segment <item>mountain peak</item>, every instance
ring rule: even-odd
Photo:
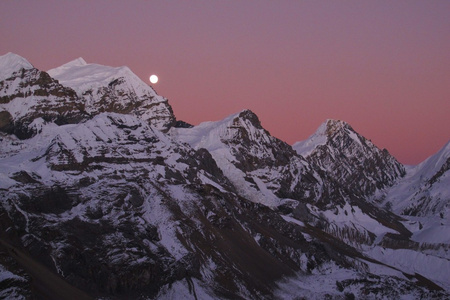
[[[255,128],[262,129],[262,127],[260,121],[258,117],[255,113],[248,109],[244,109],[246,110],[241,111],[238,116],[240,118],[250,121],[253,126],[255,126]]]
[[[87,64],[81,57],[66,64],[48,71],[49,75],[58,80],[60,84],[71,88],[76,92],[79,97],[84,99],[86,112],[90,114],[96,114],[104,111],[138,115],[142,120],[146,120],[153,126],[161,130],[165,130],[174,124],[175,119],[172,109],[165,98],[156,94],[156,93],[148,84],[144,82],[126,66],[114,67],[91,63]]]
[[[22,69],[30,69],[34,66],[30,63],[24,58],[19,55],[10,52],[6,54],[1,56],[0,57],[0,80],[3,80],[11,76],[11,74]]]
[[[81,57],[78,58],[73,60],[59,67],[60,68],[68,68],[72,67],[83,66],[87,65],[87,62]]]
[[[350,125],[344,121],[341,120],[327,119],[325,123],[324,122],[325,128],[325,132],[323,133],[327,135],[326,136],[330,137],[337,132],[344,129],[352,129]]]
[[[113,67],[90,63],[88,64],[84,59],[80,57],[61,66],[50,70],[47,73],[51,76],[56,79],[62,84],[73,88],[77,93],[81,94],[90,89],[106,86],[115,79],[125,77],[135,82],[142,81],[127,67]]]
[[[293,144],[293,149],[299,154],[304,156],[308,156],[317,146],[326,144],[328,140],[333,137],[336,133],[346,129],[350,129],[353,130],[349,124],[344,121],[332,119],[328,119],[320,125],[314,134],[310,136],[307,140],[297,142]]]

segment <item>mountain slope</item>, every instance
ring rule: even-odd
[[[248,109],[218,122],[206,122],[192,128],[173,128],[170,133],[175,138],[183,142],[187,142],[196,149],[203,147],[209,151],[223,172],[238,190],[242,194],[256,202],[273,207],[277,207],[286,203],[308,203],[323,211],[331,209],[335,210],[337,206],[342,207],[348,204],[357,207],[366,214],[387,224],[408,235],[408,232],[395,216],[386,213],[364,200],[364,196],[349,189],[345,182],[333,172],[329,172],[321,165],[317,165],[318,160],[313,159],[309,162],[295,152],[292,147],[270,135],[261,125],[256,115]],[[323,156],[328,155],[344,156],[338,151],[347,151],[346,147],[333,147],[335,153],[331,153],[330,148],[326,148],[321,152]],[[369,174],[374,184],[379,184],[380,179]],[[369,149],[367,155],[377,156],[376,150]]]
[[[9,53],[0,57],[1,74],[4,78],[0,83],[0,131],[13,133],[20,138],[27,138],[37,133],[39,129],[33,121],[38,118],[42,118],[48,121],[52,121],[58,124],[75,123],[86,117],[84,110],[84,105],[73,90],[60,84],[46,73],[34,68],[23,58],[17,55]]]
[[[59,126],[49,123],[43,125],[41,133],[30,139],[16,142],[2,152],[5,157],[0,160],[3,172],[0,190],[4,215],[14,221],[7,231],[10,239],[18,235],[20,245],[48,268],[57,272],[72,284],[94,294],[154,295],[161,287],[180,280],[197,280],[206,292],[224,296],[259,297],[270,297],[276,281],[299,270],[316,269],[333,258],[320,244],[307,243],[297,227],[287,222],[272,210],[248,202],[237,195],[207,152],[190,148],[172,141],[166,136],[135,117],[119,114],[103,113],[84,123]],[[345,265],[346,259],[334,257],[333,261]],[[21,149],[20,153],[15,152],[16,147]]]
[[[448,202],[447,162],[449,154],[448,147],[444,147],[440,152],[415,168],[405,168],[384,150],[380,150],[369,141],[357,133],[346,123],[341,121],[327,120],[308,140],[294,144],[294,149],[305,157],[316,170],[320,170],[340,182],[358,198],[364,199],[363,205],[358,205],[366,215],[355,220],[348,216],[339,209],[334,214],[324,213],[330,220],[327,231],[335,231],[334,235],[349,239],[344,232],[351,228],[363,227],[377,237],[373,240],[359,240],[359,244],[366,244],[371,247],[365,249],[364,253],[376,259],[410,272],[414,271],[432,278],[441,285],[449,287],[446,270],[449,266],[449,243],[446,232],[450,226],[443,217],[448,209]],[[407,220],[383,213],[381,209],[363,209],[370,203],[380,205],[401,215],[409,214],[428,215],[426,219],[411,218]],[[383,221],[393,217],[396,223],[401,222],[408,230],[395,226],[388,226],[392,231],[384,229],[377,232],[375,222],[370,225],[362,219],[370,220],[369,216],[387,226]],[[441,219],[429,218],[439,210]],[[358,235],[365,237],[364,230],[358,229]],[[422,241],[429,244],[421,245]],[[361,199],[357,203],[361,204]]]
[[[320,169],[329,174],[354,193],[360,196],[367,197],[372,196],[376,191],[393,185],[397,180],[405,175],[405,170],[403,165],[401,164],[385,150],[380,150],[368,140],[357,133],[353,129],[350,125],[342,121],[332,120],[327,120],[308,140],[301,142],[297,142],[293,146],[297,153],[306,157],[307,161],[311,163],[316,169]]]
[[[29,70],[27,69],[32,69],[33,67],[26,59],[16,54],[10,52],[4,55],[0,56],[0,81],[4,81],[3,80],[8,78],[14,73],[21,70],[22,69]]]
[[[47,71],[50,75],[64,85],[70,87],[76,91],[78,96],[83,98],[85,105],[85,109],[89,114],[94,115],[101,112],[112,112],[130,114],[138,116],[160,130],[166,130],[175,123],[175,118],[171,107],[166,99],[160,96],[149,86],[143,82],[127,67],[112,67],[95,64],[87,64],[81,57],[57,68]]]
[[[14,57],[3,64],[14,72],[0,82],[4,99],[0,114],[6,122],[0,134],[0,248],[0,295],[7,297],[18,295],[60,299],[58,289],[79,289],[93,297],[103,299],[170,299],[193,298],[202,299],[367,298],[445,298],[450,290],[448,244],[435,241],[422,243],[417,231],[418,221],[412,217],[405,219],[378,206],[374,199],[382,200],[410,175],[402,176],[402,166],[351,129],[347,123],[332,121],[301,147],[311,152],[302,157],[289,145],[270,135],[253,112],[245,110],[220,121],[176,128],[172,111],[167,101],[125,68],[115,68],[91,64],[79,59],[45,73],[31,67],[21,59]],[[433,168],[432,159],[426,168],[431,176],[426,182],[442,190],[446,179],[445,154]],[[62,280],[52,281],[50,277],[36,278],[35,263]],[[18,131],[18,121],[29,131]],[[49,106],[42,110],[37,108],[36,103]]]
[[[419,165],[409,169],[407,178],[392,188],[387,190],[385,196],[385,203],[389,202],[393,210],[401,214],[416,216],[438,216],[443,219],[450,214],[450,191],[448,187],[450,186],[450,141],[440,151],[423,162]]]
[[[241,194],[256,202],[273,207],[280,205],[280,199],[287,198],[301,199],[311,202],[321,197],[321,178],[311,170],[307,162],[301,157],[296,155],[290,146],[269,134],[261,125],[257,116],[249,110],[245,110],[237,114],[232,115],[222,121],[214,122],[206,122],[192,128],[173,128],[170,133],[174,138],[187,143],[196,149],[204,148],[209,151],[227,177],[235,186]]]
[[[310,155],[305,159],[297,154],[286,144],[270,135],[261,125],[256,115],[247,110],[217,122],[206,122],[192,128],[174,128],[169,132],[175,139],[188,143],[196,149],[204,148],[209,151],[225,175],[236,188],[239,193],[252,201],[266,205],[277,211],[285,221],[299,225],[303,233],[312,236],[314,240],[333,244],[333,248],[339,248],[350,256],[361,255],[397,266],[402,270],[410,274],[415,272],[429,276],[442,286],[449,286],[442,269],[449,265],[445,255],[439,251],[430,251],[425,256],[415,242],[410,240],[412,234],[402,218],[373,204],[371,198],[375,192],[393,184],[400,179],[404,171],[403,167],[385,151],[381,151],[368,141],[353,131],[349,125],[342,122],[328,122],[325,133],[329,137],[322,142],[330,142],[324,146],[317,144],[312,150],[312,155],[319,153],[323,159],[331,158],[327,165],[314,156],[309,163]],[[379,249],[391,249],[396,253],[400,252],[399,247],[411,252],[408,256],[423,259],[434,260],[434,263],[418,265],[415,269],[411,269],[409,263],[398,264],[387,256],[380,254]],[[429,246],[446,250],[446,245],[435,244]],[[354,177],[362,179],[352,187]],[[339,166],[344,165],[344,172],[333,168]],[[343,243],[358,250],[353,250],[343,247]],[[327,234],[327,239],[323,238],[322,234]],[[359,167],[351,169],[357,163]]]

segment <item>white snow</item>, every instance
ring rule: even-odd
[[[0,283],[8,279],[12,279],[22,281],[26,281],[24,278],[17,275],[9,271],[2,265],[0,265]]]
[[[170,212],[162,203],[164,200],[161,195],[156,194],[152,195],[149,195],[144,202],[143,207],[144,215],[141,217],[150,224],[155,225],[158,229],[158,233],[160,237],[159,243],[166,248],[169,253],[176,259],[179,260],[189,253],[187,249],[183,246],[177,237],[177,233],[179,229]]]
[[[327,122],[321,124],[314,134],[312,135],[307,139],[303,141],[299,141],[293,144],[292,146],[295,151],[300,155],[305,156],[305,157],[312,153],[312,152],[317,146],[326,144],[328,138],[326,134]]]
[[[304,222],[298,220],[290,216],[286,215],[281,215],[281,216],[285,221],[296,224],[302,227],[306,227],[305,226]]]
[[[10,52],[6,54],[1,56],[0,57],[0,81],[1,81],[10,77],[13,73],[18,71],[22,69],[30,69],[34,67],[24,58],[16,54]]]
[[[405,177],[398,181],[393,187],[386,190],[384,203],[388,202],[392,203],[392,209],[395,213],[400,214],[406,209],[420,205],[419,212],[421,216],[434,216],[441,217],[441,213],[446,220],[450,215],[450,172],[448,171],[441,175],[438,180],[433,182],[431,186],[428,182],[442,167],[445,162],[450,158],[450,142],[448,142],[439,152],[433,155],[419,165],[412,167],[411,166],[406,168],[407,173]],[[421,201],[425,200],[426,205]]]
[[[47,71],[51,76],[56,79],[63,85],[74,89],[80,98],[83,98],[86,112],[94,114],[98,113],[104,110],[108,110],[112,107],[120,108],[136,116],[145,121],[149,122],[154,127],[160,130],[168,129],[172,122],[174,117],[169,105],[164,97],[158,95],[151,86],[144,82],[127,67],[113,67],[96,64],[88,64],[81,57],[75,60],[57,68]],[[109,95],[105,103],[102,103],[102,95]]]
[[[417,273],[434,281],[446,290],[450,290],[450,279],[449,275],[450,265],[450,260],[448,259],[407,249],[391,249],[377,246],[365,252],[365,254],[384,263],[391,265],[407,273],[412,274]]]
[[[363,232],[366,230],[375,234],[375,235],[379,235],[384,234],[388,232],[395,233],[399,233],[391,228],[386,227],[368,215],[362,212],[360,208],[356,206],[351,206],[348,202],[343,207],[337,206],[337,213],[335,209],[334,211],[329,210],[323,211],[322,214],[331,224],[335,225],[340,228],[348,227],[357,229]],[[312,207],[308,203],[308,208]],[[311,212],[315,210],[310,209]]]
[[[344,293],[337,290],[336,282],[348,279],[356,279],[358,276],[355,271],[340,268],[330,263],[327,269],[320,270],[316,270],[314,275],[310,274],[307,275],[300,273],[295,277],[285,278],[281,280],[277,283],[278,287],[274,294],[276,299],[298,299],[303,297],[306,299],[326,299],[326,295],[332,295],[338,298],[339,296],[343,297]]]
[[[411,240],[421,243],[447,244],[450,249],[450,218],[444,218],[444,219],[435,216],[419,217],[405,216],[408,220],[403,222],[404,226],[413,233]]]
[[[149,93],[152,96],[157,96],[153,89],[146,84],[127,67],[113,67],[96,64],[88,64],[81,57],[59,67],[49,70],[48,74],[59,81],[63,85],[73,88],[80,96],[86,91],[91,89],[95,89],[103,87],[107,87],[109,83],[116,79],[125,78],[130,89],[134,89],[139,96]]]

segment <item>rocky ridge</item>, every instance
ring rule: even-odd
[[[0,116],[5,115],[7,120],[0,135],[0,200],[2,256],[0,270],[3,295],[16,295],[25,299],[34,295],[42,296],[42,285],[53,294],[45,296],[61,299],[57,289],[86,297],[121,299],[220,298],[245,298],[260,299],[304,297],[309,299],[373,298],[440,298],[448,296],[449,240],[425,238],[419,224],[442,235],[446,228],[445,216],[438,227],[400,214],[405,184],[414,175],[387,152],[379,149],[344,122],[329,120],[308,140],[293,147],[270,135],[253,112],[245,110],[218,122],[208,122],[195,126],[178,126],[168,102],[124,67],[114,68],[91,64],[79,59],[46,73],[33,68],[25,59],[9,54],[0,58],[1,74],[9,72],[0,83],[2,96],[11,100],[0,105]],[[418,167],[424,175],[416,188],[425,191],[421,186],[432,187],[435,192],[429,194],[430,202],[441,203],[446,191],[448,151],[442,150],[439,155]],[[39,281],[35,274],[40,265],[62,281]],[[27,110],[12,110],[16,103],[25,103]],[[388,200],[394,201],[391,212],[383,207]],[[50,103],[45,110],[38,109],[35,103]],[[58,105],[73,105],[71,109],[57,111]],[[410,197],[407,205],[416,204],[416,198]]]

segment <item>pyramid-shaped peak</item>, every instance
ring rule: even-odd
[[[252,111],[248,109],[246,109],[242,110],[239,114],[239,117],[247,119],[254,119],[254,118],[258,119],[257,115]]]
[[[10,52],[6,54],[1,56],[0,57],[0,80],[3,80],[11,76],[13,73],[18,71],[22,69],[30,69],[34,66],[30,63],[24,58],[19,55]]]
[[[255,127],[259,129],[261,129],[262,128],[261,123],[257,115],[252,111],[248,109],[245,109],[239,113],[237,117],[241,119],[247,120]]]
[[[341,120],[329,119],[327,119],[323,126],[319,127],[324,131],[323,133],[330,137],[331,136],[335,134],[335,133],[345,129],[349,129],[353,131],[354,131],[350,125],[346,122]]]

